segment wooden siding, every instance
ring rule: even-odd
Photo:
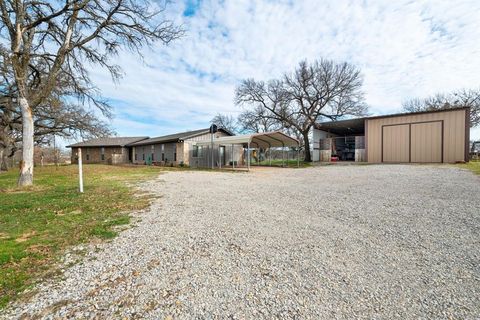
[[[193,145],[190,145],[189,158],[189,165],[195,168],[204,168],[211,167],[211,158],[212,152],[210,146],[202,146],[201,156],[193,157]],[[225,164],[229,165],[231,161],[236,161],[236,165],[245,165],[244,160],[244,151],[243,146],[239,145],[234,145],[232,151],[232,145],[225,145]],[[215,145],[213,151],[214,164],[217,168],[220,161],[219,147],[223,147],[221,146]]]
[[[394,156],[389,154],[389,149],[382,152],[382,148],[400,148],[393,146],[386,146],[386,142],[382,144],[382,135],[384,140],[389,140],[389,129],[387,129],[386,137],[384,129],[394,125],[406,125],[401,128],[409,128],[410,136],[412,132],[410,128],[413,123],[413,136],[409,138],[414,140],[412,144],[409,139],[408,148],[409,151],[411,147],[415,148],[413,155],[418,162],[430,162],[429,159],[438,160],[438,125],[414,127],[421,123],[443,123],[443,132],[440,137],[444,141],[441,146],[443,158],[443,162],[452,163],[465,160],[466,132],[468,132],[468,127],[466,109],[406,115],[392,116],[381,118],[366,119],[366,132],[367,156],[368,162],[374,163],[378,163],[382,162],[382,155],[388,159],[392,160]],[[394,144],[404,143],[404,135],[393,135],[391,143]],[[431,149],[420,154],[418,149],[428,143],[432,144]],[[411,158],[412,153],[402,147],[403,152],[409,153],[409,161],[414,162]],[[423,141],[426,131],[429,131],[429,141]],[[405,155],[403,155],[401,160],[405,160]]]
[[[148,159],[152,159],[152,163],[172,164],[176,165],[178,161],[174,161],[177,144],[176,142],[172,142],[166,143],[153,144],[138,146],[134,147],[133,158],[133,163],[138,164],[145,164]],[[136,154],[137,159],[134,158]],[[151,158],[153,153],[153,159]]]

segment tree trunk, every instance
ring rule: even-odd
[[[309,142],[309,129],[307,132],[302,134],[304,139],[305,153],[305,162],[311,162],[312,160],[311,156],[311,152]]]
[[[20,175],[18,179],[18,186],[29,186],[33,184],[34,146],[34,126],[32,114],[28,101],[25,97],[19,97],[19,105],[21,109],[22,117],[22,160],[20,164]]]
[[[0,171],[7,171],[8,169],[6,161],[6,155],[5,148],[1,146],[0,147]]]

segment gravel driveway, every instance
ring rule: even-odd
[[[301,169],[259,169],[249,173],[187,171],[167,173],[141,187],[155,192],[159,197],[148,211],[136,214],[136,224],[111,242],[89,246],[87,254],[80,263],[65,269],[63,279],[48,282],[38,287],[38,293],[28,301],[14,303],[0,318],[27,316],[93,318],[152,318],[204,319],[221,318],[248,319],[268,318],[330,319],[359,318],[395,319],[428,318],[480,318],[480,178],[469,172],[447,166],[368,165],[364,166],[330,166]]]

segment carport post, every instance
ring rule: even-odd
[[[287,146],[286,156],[287,154],[286,161],[286,166],[288,169],[289,165],[289,150]]]
[[[269,165],[272,166],[272,160],[271,147],[269,147],[269,161],[270,159],[269,163],[270,161]]]
[[[234,163],[235,159],[234,154],[234,146],[233,144],[231,145],[232,153],[231,151],[232,157],[232,169],[235,169]]]
[[[299,154],[300,147],[298,144],[297,151],[297,168],[299,168],[299,160],[300,152]]]
[[[248,142],[247,145],[247,169],[249,172],[250,168],[250,142]]]
[[[285,156],[285,146],[283,142],[282,143],[282,167],[286,166],[285,165],[284,162],[285,158],[284,160]]]

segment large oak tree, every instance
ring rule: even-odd
[[[72,99],[87,101],[103,110],[108,106],[99,96],[98,91],[89,77],[89,68],[96,66],[104,68],[116,79],[120,78],[121,70],[111,59],[123,48],[134,51],[141,55],[140,50],[156,41],[168,43],[181,35],[182,30],[169,21],[162,18],[165,3],[161,4],[148,0],[60,0],[38,1],[0,0],[0,54],[7,69],[13,76],[12,83],[17,93],[15,101],[21,111],[22,125],[22,161],[18,183],[20,186],[31,185],[33,181],[33,160],[35,127],[34,122],[34,111],[49,98],[55,88],[62,87],[63,96],[70,95]]]
[[[285,73],[281,78],[271,80],[267,82],[250,79],[245,80],[237,87],[235,100],[237,105],[250,107],[250,119],[260,118],[264,120],[269,120],[286,129],[295,131],[302,136],[305,148],[305,161],[311,161],[310,143],[309,135],[314,124],[321,119],[336,120],[347,115],[359,116],[365,114],[367,110],[362,89],[363,80],[359,69],[348,63],[337,63],[330,60],[322,59],[309,64],[307,61],[302,61],[292,73]]]

